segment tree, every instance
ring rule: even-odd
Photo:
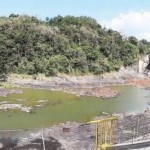
[[[132,65],[135,60],[140,54],[145,53],[150,53],[150,42],[143,40],[139,41],[133,36],[128,37],[124,37],[118,32],[111,29],[102,28],[100,24],[97,23],[95,19],[89,17],[83,16],[78,17],[70,16],[59,16],[52,18],[47,17],[45,21],[42,21],[35,17],[34,16],[20,15],[11,14],[9,17],[0,17],[0,69],[2,76],[11,73],[21,73],[35,75],[41,73],[48,75],[56,75],[60,73],[71,74],[75,74],[80,75],[90,73],[95,74],[99,74],[112,71],[117,70],[123,65],[124,66]]]

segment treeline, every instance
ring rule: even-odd
[[[12,14],[8,17],[0,17],[0,72],[1,76],[7,73],[29,74],[32,75],[40,73],[47,75],[45,76],[56,75],[59,73],[72,74],[76,75],[89,74],[100,74],[111,71],[117,70],[122,66],[127,66],[132,65],[136,58],[138,58],[140,54],[150,52],[150,43],[145,40],[138,41],[135,37],[123,37],[119,32],[104,28],[93,19],[89,17],[82,17],[65,16],[67,17],[58,16],[51,19],[47,17],[45,21],[41,21],[35,17],[21,16]]]

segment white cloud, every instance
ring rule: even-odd
[[[122,14],[121,14],[118,16],[109,21],[110,20],[107,20],[103,21],[102,25],[108,28],[111,28],[118,31],[127,36],[133,35],[139,39],[146,39],[150,41],[150,12],[128,12],[130,13]]]

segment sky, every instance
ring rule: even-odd
[[[132,35],[138,38],[139,39],[146,39],[150,42],[150,0],[0,0],[0,16],[8,16],[13,13],[13,14],[30,15],[38,17],[39,19],[43,19],[43,20],[47,17],[51,18],[56,16],[59,15],[66,16],[64,15],[83,16],[88,16],[98,20],[96,21],[107,28],[111,28],[118,31],[122,34],[126,36],[130,36]]]

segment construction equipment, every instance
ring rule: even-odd
[[[95,143],[94,150],[106,150],[106,148],[114,144],[114,140],[113,142],[114,136],[114,131],[115,125],[117,118],[118,117],[113,116],[109,116],[111,117],[107,117],[99,120],[96,120],[88,122],[88,123],[95,124]]]

